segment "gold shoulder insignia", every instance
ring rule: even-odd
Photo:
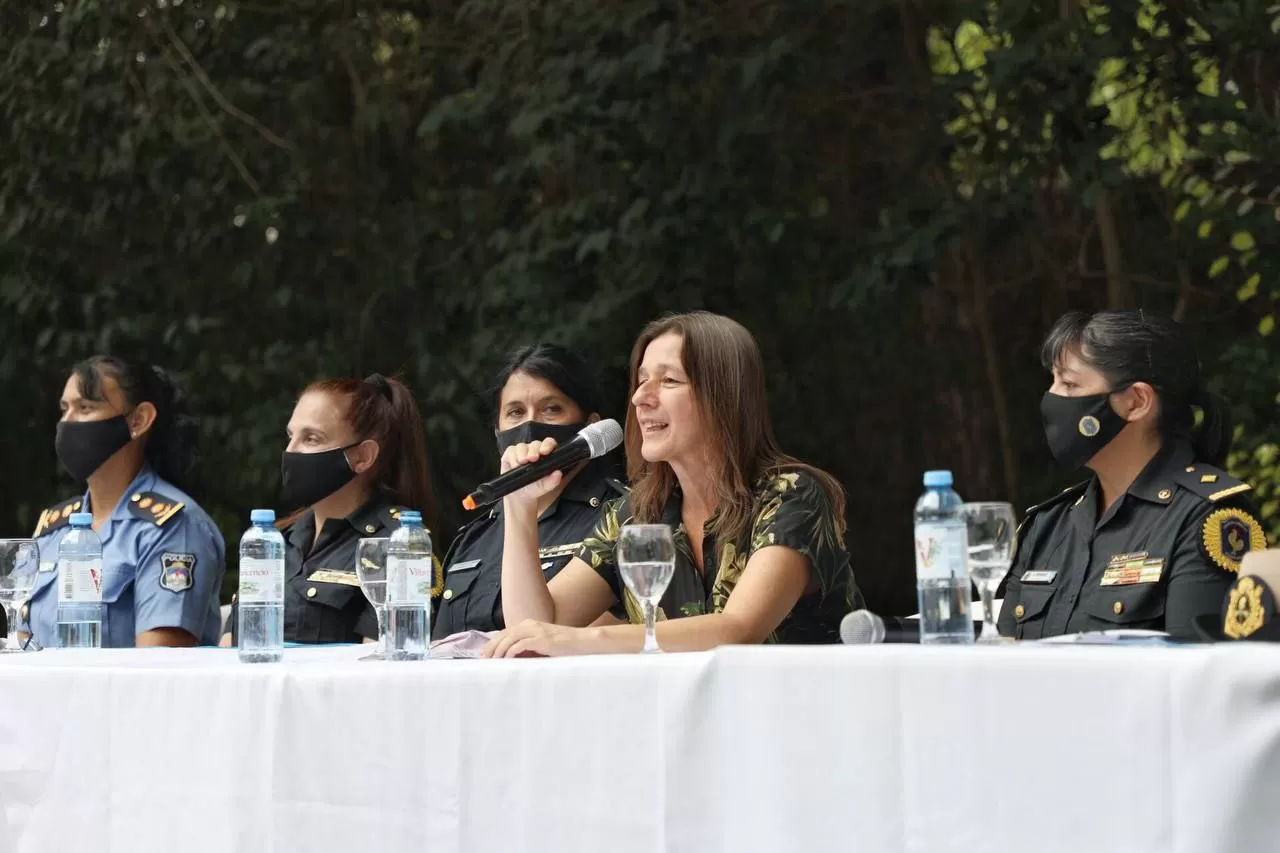
[[[1200,462],[1174,475],[1175,481],[1184,489],[1191,492],[1212,503],[1250,491],[1252,486],[1215,467]]]
[[[1246,575],[1238,579],[1230,590],[1224,619],[1223,634],[1227,637],[1234,640],[1244,639],[1256,633],[1266,622],[1268,608],[1264,604],[1263,597],[1267,587],[1252,576]]]
[[[1211,513],[1204,520],[1201,532],[1201,547],[1207,558],[1222,569],[1235,573],[1239,571],[1244,555],[1251,551],[1265,550],[1267,546],[1266,536],[1260,523],[1247,511],[1237,508],[1224,508]]]
[[[68,524],[71,513],[80,511],[83,501],[82,496],[68,499],[42,511],[32,538],[38,538]]]
[[[184,509],[185,505],[182,501],[177,501],[156,491],[134,493],[129,500],[129,510],[136,518],[153,523],[158,527],[162,526]]]

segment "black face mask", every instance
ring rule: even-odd
[[[1063,466],[1073,470],[1081,468],[1118,435],[1128,422],[1111,408],[1109,399],[1114,392],[1076,397],[1070,397],[1046,393],[1042,399],[1041,412],[1047,443],[1055,459]]]
[[[347,446],[316,453],[283,452],[281,459],[281,501],[289,509],[308,507],[332,494],[355,478],[355,474],[344,452],[362,442],[355,442]]]
[[[497,443],[499,455],[505,452],[507,448],[520,443],[529,443],[547,438],[554,438],[558,446],[562,446],[576,436],[586,425],[580,422],[569,424],[550,424],[530,420],[509,429],[497,433]]]
[[[84,482],[112,456],[133,440],[124,414],[106,419],[94,421],[58,422],[56,429],[55,444],[56,453],[61,463],[74,479]]]

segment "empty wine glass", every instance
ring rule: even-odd
[[[999,635],[994,616],[994,598],[999,585],[1011,566],[1015,536],[1015,517],[1013,507],[1006,502],[964,503],[959,510],[967,526],[969,573],[980,592],[983,608],[983,628],[977,642],[983,644],[995,644],[1007,641]]]
[[[21,651],[17,631],[17,612],[21,603],[27,600],[34,585],[39,567],[39,551],[37,543],[30,539],[0,539],[0,604],[4,607],[7,629],[7,634],[2,651],[7,652]]]
[[[387,584],[386,561],[389,538],[362,538],[358,540],[355,557],[356,563],[356,573],[363,593],[375,610],[378,624],[378,639],[375,650],[371,653],[360,658],[360,660],[386,660],[387,641],[386,628],[386,588]]]
[[[645,620],[645,640],[642,652],[653,653],[661,651],[656,640],[656,615],[658,604],[673,576],[676,553],[671,527],[664,524],[647,525],[625,525],[621,528],[617,545],[617,562],[621,576],[626,586],[641,603]]]

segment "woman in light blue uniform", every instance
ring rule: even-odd
[[[101,354],[75,365],[62,393],[55,445],[60,462],[76,480],[87,482],[87,490],[42,512],[34,534],[40,551],[40,567],[30,602],[19,610],[19,630],[46,648],[56,646],[57,595],[56,564],[59,543],[69,529],[72,512],[92,512],[94,529],[102,541],[103,647],[216,645],[219,622],[218,594],[225,569],[225,540],[207,514],[179,486],[192,463],[192,427],[181,392],[169,376],[158,367]]]

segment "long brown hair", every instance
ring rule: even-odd
[[[421,512],[425,527],[435,529],[437,507],[430,481],[430,472],[421,415],[411,391],[399,380],[374,374],[365,379],[341,378],[315,381],[302,393],[321,392],[347,401],[345,417],[354,432],[357,441],[373,440],[378,443],[379,451],[370,478],[395,503]]]
[[[761,476],[779,470],[804,470],[814,477],[828,495],[837,519],[844,519],[845,494],[837,479],[784,453],[778,445],[768,411],[762,359],[756,340],[746,328],[728,317],[704,311],[664,316],[646,325],[633,347],[630,362],[630,397],[634,397],[638,384],[639,367],[649,343],[670,332],[682,337],[681,359],[693,392],[702,429],[709,444],[710,475],[717,507],[714,529],[718,538],[736,541],[748,533],[754,512],[754,485]],[[677,483],[672,467],[664,462],[648,463],[641,454],[642,437],[634,404],[628,403],[625,431],[625,443],[629,477],[632,483],[629,503],[637,522],[656,522]]]

